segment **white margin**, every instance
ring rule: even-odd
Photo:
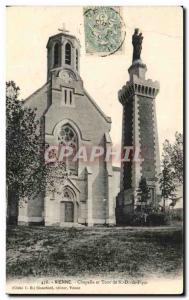
[[[6,216],[5,211],[6,203],[5,169],[5,79],[6,69],[5,71],[6,61],[6,6],[64,6],[64,5],[68,6],[101,5],[103,0],[83,0],[77,1],[69,0],[71,1],[57,0],[1,0],[0,5],[0,44],[0,64],[1,68],[0,77],[0,92],[1,90],[0,99],[0,155],[1,159],[0,176],[0,191],[1,199],[0,222],[0,255],[1,259],[0,280],[0,300],[8,299],[10,297],[5,294],[5,253],[5,237],[6,221],[5,223]],[[156,0],[146,1],[126,0],[128,1],[120,0],[108,1],[104,0],[103,5],[130,6],[176,6],[184,6],[187,11],[189,4],[189,0],[184,0],[179,1],[175,0]],[[186,116],[186,125],[185,132],[187,141],[185,147],[186,156],[189,148],[188,141],[189,124]],[[189,220],[188,215],[188,205],[185,204],[186,210],[186,234],[188,228]],[[186,21],[186,49],[189,49],[188,43],[188,25]],[[187,189],[189,185],[189,180],[187,177],[185,182],[186,188],[185,202],[187,203]],[[189,105],[187,105],[187,99],[185,99],[186,114],[189,116]],[[187,292],[188,294],[189,276],[186,276],[186,284]],[[186,162],[186,174],[189,167],[189,161]],[[34,297],[22,296],[22,299],[30,299]],[[127,296],[127,299],[139,299],[139,297],[131,297]],[[48,297],[35,296],[35,299],[47,298]],[[64,299],[78,298],[76,297],[64,297]],[[186,83],[186,97],[188,90],[187,81]],[[47,299],[55,299],[55,296],[51,296]],[[188,269],[188,260],[187,258],[186,273]],[[186,74],[188,69],[188,60],[186,67]],[[19,296],[15,296],[14,299],[19,299]],[[168,297],[161,297],[161,299],[165,299]],[[188,249],[188,242],[185,249]],[[99,300],[104,297],[98,297]]]

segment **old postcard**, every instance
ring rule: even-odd
[[[6,290],[8,294],[148,294],[162,294],[181,295],[183,291],[183,142],[183,8],[175,6],[84,6],[12,6],[6,9],[7,34],[6,41],[7,56],[6,83],[6,141],[7,189]]]

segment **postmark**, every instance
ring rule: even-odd
[[[84,19],[85,41],[86,54],[97,54],[103,57],[113,54],[121,50],[125,39],[126,33],[126,28],[119,11],[112,7],[108,7],[90,7],[84,9]]]

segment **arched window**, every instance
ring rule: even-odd
[[[76,48],[76,69],[78,72],[78,50]]]
[[[77,175],[78,165],[78,160],[76,159],[74,159],[78,151],[78,138],[76,133],[73,129],[69,124],[66,124],[61,127],[58,138],[60,146],[62,146],[61,152],[62,150],[65,155],[63,158],[64,163],[65,161],[66,169],[71,171],[72,174]],[[71,149],[73,150],[69,152],[69,147],[73,148]]]
[[[71,65],[71,47],[69,43],[66,43],[65,50],[65,64]]]
[[[54,47],[54,67],[60,66],[61,62],[61,47],[60,43],[56,43]]]
[[[72,195],[68,189],[65,189],[63,195],[64,200],[71,201],[73,201],[73,196]]]

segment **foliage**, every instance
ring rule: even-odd
[[[148,213],[144,212],[138,212],[136,211],[132,214],[128,215],[125,219],[125,224],[122,225],[133,226],[157,226],[168,225],[170,220],[170,218],[169,213],[165,212],[156,211],[152,211]]]
[[[147,201],[150,197],[149,193],[149,189],[147,183],[146,178],[142,177],[139,183],[140,199],[141,202],[143,203],[147,203]]]
[[[132,217],[129,225],[134,226],[142,226],[146,225],[146,218],[145,214],[141,213],[137,213],[135,212]]]
[[[6,82],[6,112],[7,116],[6,125],[6,143],[7,183],[8,191],[13,191],[13,195],[18,195],[18,197],[14,196],[12,201],[16,201],[16,198],[23,198],[27,199],[31,197],[34,197],[41,193],[46,189],[50,192],[55,193],[59,193],[59,189],[63,185],[68,174],[66,173],[64,162],[45,163],[44,157],[45,145],[44,137],[42,133],[43,120],[38,118],[36,114],[37,109],[32,109],[23,104],[23,101],[18,100],[20,88],[12,81]]]
[[[168,213],[162,212],[155,212],[157,213],[153,212],[155,213],[150,213],[147,218],[147,225],[150,226],[155,226],[168,225],[170,220],[170,217]]]
[[[7,114],[6,123],[6,156],[7,184],[8,190],[12,190],[16,195],[23,197],[29,197],[32,195],[36,195],[44,189],[44,174],[42,149],[43,143],[40,132],[40,122],[36,116],[36,109],[32,109],[24,106],[22,101],[18,100],[19,92],[19,87],[12,81],[6,82],[6,116]]]
[[[170,197],[173,197],[175,194],[176,187],[174,181],[174,172],[173,172],[168,158],[166,157],[168,156],[164,156],[162,162],[162,173],[160,174],[160,178],[159,183],[160,181],[160,187],[162,195],[162,197],[166,199]]]
[[[49,193],[53,193],[60,194],[62,193],[62,189],[64,185],[69,174],[69,171],[67,170],[66,169],[65,163],[61,161],[57,161],[55,162],[46,164],[46,188]]]
[[[164,141],[166,142],[163,144],[162,166],[162,171],[159,177],[159,179],[161,194],[163,198],[164,201],[163,206],[165,211],[165,203],[167,199],[174,199],[176,196],[176,184],[175,180],[176,176],[175,170],[172,163],[171,154],[171,146],[169,142],[168,141]]]
[[[180,133],[176,132],[175,135],[175,140],[173,144],[172,144],[167,140],[165,140],[165,142],[163,146],[163,151],[165,156],[166,155],[168,157],[170,165],[172,171],[174,176],[174,180],[178,182],[179,183],[183,183],[183,135]]]
[[[146,211],[146,212],[150,210],[150,205],[148,204],[148,200],[150,197],[150,191],[147,184],[146,178],[142,177],[139,183],[139,187],[137,191],[138,204],[136,210],[137,211]]]
[[[183,210],[181,209],[172,209],[174,210],[169,210],[170,217],[171,221],[175,222],[173,221],[179,222],[183,221]]]

